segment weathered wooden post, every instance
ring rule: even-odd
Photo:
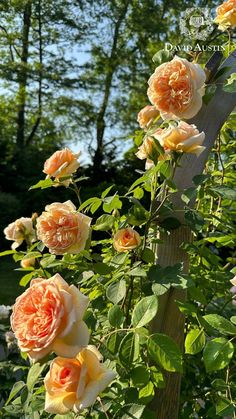
[[[189,123],[194,123],[200,132],[204,131],[206,135],[204,145],[207,149],[198,157],[192,154],[185,154],[181,161],[181,167],[177,169],[174,177],[174,181],[179,191],[172,198],[174,210],[178,210],[174,216],[183,222],[183,212],[179,211],[184,209],[184,204],[181,199],[181,194],[183,190],[192,186],[192,181],[193,177],[202,173],[212,147],[219,133],[222,126],[236,105],[236,93],[227,93],[222,90],[224,82],[232,73],[236,72],[236,50],[221,64],[220,68],[227,67],[227,71],[217,80],[217,88],[213,97],[208,105],[203,105],[198,115]],[[183,347],[184,337],[184,317],[178,309],[175,300],[185,300],[186,296],[185,291],[180,290],[170,289],[167,293],[160,297],[158,313],[152,325],[152,333],[160,332],[164,333],[173,338],[180,347]],[[188,272],[188,255],[179,246],[184,242],[190,242],[191,238],[191,230],[186,226],[182,225],[178,229],[174,230],[169,234],[162,234],[161,238],[163,243],[158,246],[156,255],[158,264],[164,267],[176,264],[178,262],[183,262],[185,274]],[[156,413],[156,419],[178,419],[181,376],[179,373],[166,373],[166,387],[157,391],[151,407]],[[218,59],[216,53],[206,66],[210,71],[215,72],[214,64],[214,58]],[[194,202],[190,203],[193,207]]]

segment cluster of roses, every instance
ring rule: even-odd
[[[11,318],[11,325],[21,351],[27,353],[31,360],[38,361],[53,351],[57,356],[51,363],[50,370],[44,380],[46,392],[45,410],[51,413],[65,414],[71,410],[78,412],[94,403],[98,395],[114,378],[116,374],[101,364],[101,353],[93,346],[89,345],[89,332],[86,323],[82,320],[90,299],[84,295],[73,285],[68,285],[60,275],[56,274],[49,279],[37,278],[32,280],[28,289],[20,296],[16,300]],[[61,255],[68,253],[75,254],[81,252],[85,247],[90,234],[91,218],[77,211],[71,200],[63,203],[56,203],[46,206],[45,211],[37,219],[35,230],[32,219],[22,217],[9,225],[4,231],[7,239],[13,241],[12,248],[16,249],[25,240],[29,246],[38,239],[42,241],[52,254]],[[45,162],[44,171],[47,175],[54,178],[58,184],[63,184],[66,176],[66,186],[71,180],[71,176],[79,166],[77,159],[78,155],[73,153],[67,148],[56,152]],[[130,228],[118,230],[114,237],[114,247],[119,252],[131,250],[140,245],[141,239],[138,233]],[[34,266],[35,260],[30,258],[22,261],[22,267]]]
[[[163,64],[156,68],[155,72],[150,78],[148,82],[149,86],[147,93],[149,100],[152,104],[145,107],[138,113],[138,121],[141,128],[145,130],[146,134],[143,142],[136,154],[139,159],[146,159],[146,170],[153,166],[157,155],[159,160],[168,158],[171,152],[177,152],[192,153],[198,156],[204,151],[205,147],[202,146],[205,138],[204,132],[200,133],[195,125],[186,123],[182,119],[191,119],[198,113],[202,106],[202,97],[205,91],[204,84],[206,80],[206,76],[204,71],[199,64],[175,56],[173,60]],[[224,31],[236,27],[236,0],[228,0],[217,8],[215,21],[218,25],[220,30]],[[161,154],[159,144],[162,148]],[[162,127],[161,122],[165,122]],[[168,121],[168,127],[165,126]]]

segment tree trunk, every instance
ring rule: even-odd
[[[113,41],[111,51],[108,62],[108,67],[107,74],[105,80],[105,86],[104,90],[102,103],[99,110],[97,115],[96,132],[96,139],[97,145],[93,160],[93,170],[94,178],[97,179],[100,175],[101,171],[101,167],[104,157],[104,134],[106,126],[105,119],[105,114],[108,106],[109,100],[112,84],[113,76],[116,70],[118,65],[117,60],[117,56],[118,42],[120,34],[120,28],[122,23],[125,18],[130,0],[126,0],[122,9],[119,17],[116,22],[115,27]]]
[[[23,19],[22,44],[22,50],[20,66],[19,73],[19,78],[18,101],[17,126],[16,141],[16,145],[18,150],[24,147],[25,137],[25,112],[26,98],[27,76],[28,49],[29,45],[29,34],[31,22],[31,1],[26,3],[24,8]]]
[[[194,123],[200,131],[204,131],[206,135],[204,145],[206,149],[198,158],[194,155],[188,154],[184,155],[181,161],[181,166],[176,171],[174,181],[179,191],[173,195],[173,202],[174,210],[184,210],[184,204],[181,199],[182,190],[193,186],[192,179],[195,176],[202,173],[212,147],[218,135],[223,124],[236,105],[236,93],[230,94],[223,91],[222,88],[223,82],[228,78],[231,73],[236,72],[236,51],[220,66],[229,68],[217,81],[218,86],[213,98],[208,105],[204,105],[198,115],[189,123]],[[183,347],[184,337],[184,318],[182,314],[178,309],[175,300],[184,300],[186,296],[184,291],[171,289],[166,294],[160,297],[158,313],[152,325],[152,333],[161,332],[167,334],[175,340],[180,347]],[[188,227],[183,226],[173,231],[168,235],[164,233],[161,237],[163,243],[158,246],[156,257],[159,265],[163,266],[173,265],[178,262],[183,262],[184,266],[184,272],[188,273],[188,255],[179,246],[184,242],[190,242],[191,238],[191,233]],[[177,419],[179,410],[179,402],[181,379],[181,375],[177,373],[168,373],[166,376],[166,387],[157,391],[155,397],[150,406],[155,412],[157,419]],[[178,212],[173,215],[183,221],[183,212]],[[210,59],[208,68],[212,63]],[[193,207],[194,202],[190,203]]]

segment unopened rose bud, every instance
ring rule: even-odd
[[[21,260],[21,263],[20,263],[23,269],[24,268],[34,267],[35,263],[35,258],[27,258],[29,259],[25,259]]]
[[[114,209],[112,213],[112,216],[116,218],[119,218],[120,216],[120,211],[119,213],[118,209]]]

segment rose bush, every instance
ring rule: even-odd
[[[230,117],[223,128],[204,173],[193,177],[190,188],[182,189],[175,179],[176,170],[182,170],[182,156],[189,152],[198,155],[204,150],[204,132],[180,119],[195,114],[201,105],[205,76],[199,64],[177,57],[157,68],[150,80],[149,95],[155,106],[141,111],[139,121],[143,127],[143,132],[138,131],[134,139],[138,158],[147,160],[146,171],[139,170],[136,181],[119,194],[114,185],[109,185],[100,195],[81,202],[75,178],[68,172],[70,187],[79,199],[77,208],[71,201],[49,204],[41,216],[31,216],[37,224],[35,242],[26,236],[8,235],[20,245],[25,240],[20,251],[10,250],[0,255],[12,254],[24,275],[19,282],[23,286],[31,285],[16,300],[11,318],[11,324],[21,352],[19,364],[15,365],[19,379],[9,394],[1,400],[3,417],[49,418],[53,415],[66,415],[70,418],[84,417],[99,418],[153,418],[160,412],[152,404],[164,399],[161,409],[176,418],[178,389],[175,385],[184,370],[181,394],[180,417],[187,418],[197,415],[211,419],[235,415],[234,356],[234,342],[236,334],[236,320],[232,312],[235,281],[234,223],[235,213],[235,193],[229,156],[236,147],[232,133],[235,128],[234,117]],[[63,184],[63,177],[58,177],[68,166],[56,159],[56,169],[49,174]],[[56,184],[46,179],[31,187],[44,189]],[[11,308],[3,306],[1,310],[4,322]],[[186,274],[185,266],[189,253],[191,270]],[[160,121],[158,108],[163,118],[169,116],[174,119]],[[9,374],[9,362],[1,366]],[[196,209],[191,205],[196,196],[197,203]],[[163,259],[171,261],[170,266],[162,263]],[[10,335],[5,335],[8,348]],[[101,363],[101,354],[105,357],[106,362]],[[185,329],[182,314],[186,317]],[[168,334],[163,333],[167,324]],[[43,386],[42,375],[46,375]]]

